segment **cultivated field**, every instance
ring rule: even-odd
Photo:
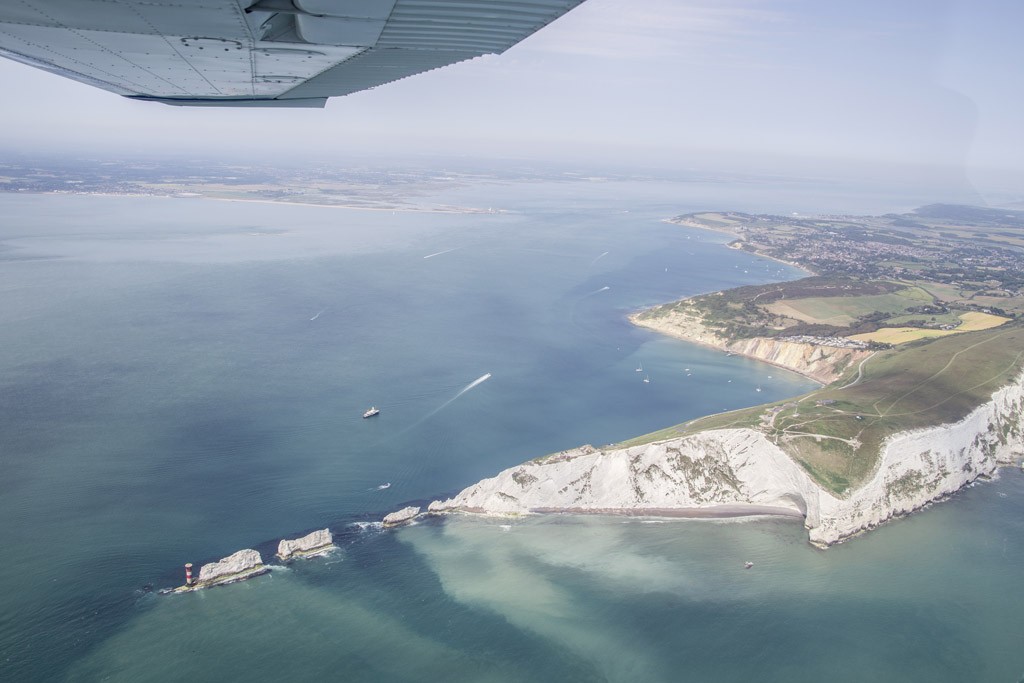
[[[932,303],[933,298],[919,287],[908,287],[891,294],[856,296],[837,296],[779,300],[765,307],[770,313],[813,323],[819,323],[839,326],[850,325],[858,318],[875,312],[894,313],[901,313],[911,306]]]
[[[959,333],[959,330],[926,329],[909,327],[897,327],[893,328],[882,328],[874,332],[854,335],[848,338],[859,341],[874,342],[897,345],[920,340],[941,337]]]
[[[852,335],[850,339],[869,342],[876,342],[897,345],[919,340],[995,328],[1007,323],[1011,319],[977,311],[968,311],[959,316],[961,323],[957,328],[950,330],[926,329],[910,327],[886,327],[870,333]]]
[[[957,328],[962,331],[977,331],[995,328],[1009,322],[1008,318],[1003,317],[976,311],[967,312],[960,316],[964,323]]]

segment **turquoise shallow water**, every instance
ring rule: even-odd
[[[70,680],[167,680],[172,666],[175,679],[211,680],[300,676],[352,680],[789,681],[793,680],[1016,681],[1022,672],[1019,580],[1024,554],[1020,507],[1024,476],[1013,470],[997,482],[970,490],[950,502],[823,553],[808,546],[799,523],[764,519],[746,522],[668,521],[663,523],[603,518],[545,518],[516,522],[464,519],[425,523],[390,534],[369,530],[344,539],[337,554],[228,589],[183,597],[141,599],[137,616],[72,668]],[[756,562],[752,570],[742,569],[745,558]]]
[[[800,393],[808,381],[770,367],[654,336],[624,322],[630,309],[698,292],[795,276],[797,271],[722,248],[722,237],[663,224],[660,217],[705,206],[692,186],[567,183],[555,189],[509,185],[471,188],[447,199],[513,210],[503,214],[404,214],[190,200],[0,195],[0,317],[0,539],[10,558],[0,568],[0,654],[5,680],[209,680],[325,676],[350,680],[713,680],[788,679],[1012,680],[1021,673],[1020,603],[1011,587],[1021,569],[1021,478],[1015,474],[827,553],[811,550],[793,522],[717,523],[555,518],[511,524],[470,520],[423,524],[391,534],[360,525],[406,503],[442,496],[519,461],[586,442],[604,444],[703,414]],[[247,546],[271,555],[277,539],[327,525],[340,536],[338,552],[247,583],[188,596],[158,597],[151,589],[177,584],[182,562],[208,562]],[[760,186],[750,202],[776,201],[768,210],[825,208]],[[742,188],[714,187],[744,209]],[[374,421],[359,418],[369,403],[383,408]],[[639,362],[653,381],[640,383]]]

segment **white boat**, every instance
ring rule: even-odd
[[[642,363],[639,363],[637,368],[634,370],[637,372],[643,372],[643,370]]]
[[[646,374],[643,380],[644,383],[649,383],[650,381],[648,374],[647,376]]]
[[[373,406],[362,414],[362,418],[369,418],[378,415],[380,412],[380,410]]]

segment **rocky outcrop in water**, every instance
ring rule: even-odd
[[[325,528],[292,540],[284,539],[280,541],[276,556],[283,561],[298,557],[311,557],[323,554],[333,548],[333,537],[329,529]]]
[[[247,579],[269,571],[268,567],[263,564],[261,556],[258,551],[251,549],[244,549],[216,562],[203,565],[196,581],[193,589],[203,588],[230,583]]]
[[[401,525],[410,522],[421,512],[419,507],[410,506],[386,515],[383,519],[383,526],[390,527]]]
[[[1010,464],[1024,456],[1022,417],[1024,410],[1024,377],[994,393],[991,399],[957,423],[895,434],[883,444],[876,470],[867,483],[842,498],[816,484],[802,468],[762,433],[749,428],[716,430],[631,448],[601,450],[586,448],[525,463],[469,487],[451,499],[431,503],[428,510],[436,513],[456,511],[507,515],[554,512],[670,515],[717,511],[786,512],[803,516],[811,543],[823,547],[938,500],[982,476],[991,476],[1000,464]]]

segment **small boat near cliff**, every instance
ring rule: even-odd
[[[374,406],[371,406],[371,408],[364,412],[362,416],[364,419],[372,417],[378,415],[381,411]]]

